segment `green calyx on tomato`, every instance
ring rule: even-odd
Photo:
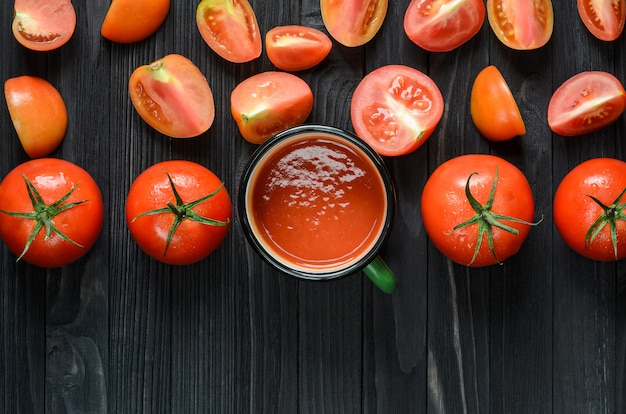
[[[472,208],[477,213],[468,220],[455,226],[453,231],[475,224],[478,225],[478,236],[474,254],[468,266],[473,264],[481,248],[483,237],[486,233],[489,248],[494,258],[498,264],[502,264],[498,258],[495,251],[492,230],[494,226],[515,235],[519,234],[518,230],[501,222],[504,221],[509,221],[533,226],[539,224],[543,219],[542,217],[538,222],[533,223],[517,218],[496,213],[491,210],[493,205],[498,179],[498,169],[497,165],[491,190],[487,201],[483,206],[475,199],[470,190],[470,181],[473,175],[478,174],[477,172],[471,173],[467,180],[465,187],[465,194]]]
[[[87,199],[64,204],[71,195],[76,189],[78,185],[75,185],[63,196],[53,203],[46,204],[36,188],[24,173],[22,176],[26,184],[28,195],[31,201],[34,211],[30,212],[19,212],[0,210],[1,212],[10,216],[15,217],[32,220],[36,222],[22,252],[19,256],[16,261],[19,261],[27,252],[38,233],[45,227],[45,241],[49,240],[53,232],[62,239],[78,247],[82,248],[85,247],[71,239],[57,228],[53,220],[55,216],[76,206],[90,201]]]
[[[167,239],[163,256],[167,254],[168,248],[176,230],[185,219],[187,219],[201,224],[213,226],[226,226],[230,225],[230,220],[222,221],[204,217],[196,213],[193,208],[202,203],[212,198],[225,187],[223,183],[212,192],[196,200],[186,203],[182,200],[170,175],[165,169],[164,171],[167,176],[177,204],[172,203],[171,201],[167,203],[167,207],[159,208],[143,212],[138,215],[132,220],[133,222],[138,218],[143,216],[168,213],[173,213],[175,217],[172,225],[168,233]]]
[[[622,196],[626,193],[626,187],[622,191],[609,207],[603,203],[597,198],[591,195],[587,195],[605,211],[600,215],[589,229],[586,236],[585,243],[586,249],[591,241],[592,242],[607,224],[609,225],[613,247],[615,259],[618,259],[617,226],[616,224],[618,220],[626,221],[626,214],[623,213],[626,209],[626,201],[620,204]]]

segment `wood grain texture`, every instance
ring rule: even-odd
[[[429,74],[439,86],[446,102],[443,120],[425,145],[410,155],[385,160],[395,182],[398,202],[393,232],[381,255],[398,276],[399,290],[391,296],[380,293],[360,274],[330,283],[300,282],[275,271],[261,261],[246,241],[236,218],[224,245],[203,262],[174,268],[151,260],[135,245],[125,225],[124,202],[133,179],[148,166],[163,160],[186,159],[204,164],[223,179],[234,201],[243,167],[256,147],[243,140],[229,114],[229,94],[238,83],[254,73],[274,69],[265,56],[246,64],[231,64],[218,57],[203,42],[195,26],[196,1],[173,1],[165,24],[150,39],[126,46],[105,41],[98,33],[109,2],[74,2],[79,24],[69,44],[48,54],[28,51],[15,42],[9,30],[0,32],[0,79],[27,74],[44,77],[56,86],[66,100],[71,126],[56,155],[85,167],[101,186],[106,208],[105,226],[99,241],[86,257],[62,269],[43,270],[20,262],[2,245],[0,255],[0,413],[20,413],[624,413],[626,409],[626,263],[597,263],[576,255],[561,241],[552,221],[552,196],[564,174],[583,160],[603,156],[625,159],[626,118],[591,136],[566,138],[552,135],[545,117],[551,93],[567,78],[583,70],[606,70],[626,82],[625,39],[602,43],[588,34],[571,2],[554,2],[555,28],[550,42],[538,51],[524,52],[509,50],[496,39],[487,23],[473,40],[449,53],[428,53],[409,42],[401,28],[408,1],[391,4],[380,33],[364,47],[346,48],[335,42],[331,54],[319,67],[298,73],[312,88],[316,102],[308,121],[351,129],[349,106],[354,88],[366,73],[385,64],[405,64]],[[518,254],[501,266],[472,270],[446,260],[426,238],[419,209],[421,190],[430,173],[442,162],[465,153],[490,153],[508,159],[525,173],[534,191],[537,219],[543,217]],[[170,53],[180,53],[193,60],[206,75],[215,96],[216,122],[206,134],[194,140],[171,140],[157,133],[139,118],[128,99],[127,81],[134,68]],[[527,135],[495,145],[481,138],[472,124],[469,112],[470,83],[487,64],[496,64],[512,89],[526,123]],[[264,1],[252,1],[262,33],[277,25],[302,24],[324,30],[318,0]],[[4,100],[0,112],[1,142],[0,177],[27,158],[17,139]],[[0,19],[7,28],[13,16],[12,1],[0,5]]]

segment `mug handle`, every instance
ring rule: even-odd
[[[391,270],[381,258],[378,256],[364,268],[363,271],[378,288],[385,293],[391,294],[396,290],[397,284],[397,280]]]

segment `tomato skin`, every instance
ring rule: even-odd
[[[504,141],[526,133],[525,125],[514,97],[501,73],[495,66],[491,65],[483,69],[476,77],[473,84],[470,99],[470,113],[474,124],[483,137],[492,141]]]
[[[478,226],[474,224],[455,230],[454,227],[468,220],[476,214],[465,195],[465,186],[470,175],[475,172],[470,178],[470,191],[477,201],[484,205],[488,199],[497,168],[498,176],[492,211],[496,213],[530,222],[534,215],[534,201],[530,185],[521,171],[511,163],[497,156],[481,154],[469,154],[453,158],[440,165],[427,180],[422,192],[421,205],[423,224],[431,241],[439,251],[451,260],[457,263],[474,267],[488,266],[505,260],[517,253],[528,235],[531,225],[504,220],[500,222],[518,230],[520,234],[514,234],[493,226],[494,248],[498,261],[491,252],[485,235],[474,262],[472,258],[476,249],[478,234]]]
[[[344,46],[355,47],[363,45],[370,41],[377,33],[383,24],[388,8],[388,0],[320,0],[321,15],[325,26],[328,31],[333,38]]]
[[[597,38],[604,41],[612,41],[617,39],[623,31],[626,18],[626,2],[623,0],[598,1],[588,0],[577,0],[577,7],[581,20],[590,32]]]
[[[545,45],[551,37],[554,23],[553,9],[551,0],[487,0],[487,14],[490,25],[495,35],[504,45],[517,50],[531,50],[539,48]]]
[[[617,248],[617,257],[615,256],[609,226],[605,226],[595,238],[586,244],[587,234],[597,218],[605,211],[589,196],[594,196],[607,206],[611,205],[626,187],[626,162],[610,158],[595,158],[583,162],[572,169],[562,180],[555,193],[553,205],[553,213],[555,225],[560,235],[567,245],[582,256],[599,261],[613,261],[626,258],[626,219],[616,220]],[[622,206],[622,214],[626,213],[626,206]]]
[[[102,229],[104,208],[100,189],[89,173],[77,165],[64,160],[52,158],[40,158],[22,163],[8,173],[0,184],[0,210],[15,212],[33,212],[34,208],[27,191],[23,174],[34,184],[46,204],[54,203],[70,191],[73,185],[77,187],[64,204],[85,200],[89,200],[56,215],[52,220],[60,231],[82,247],[70,243],[53,233],[48,240],[44,240],[45,228],[40,230],[22,260],[42,268],[52,268],[64,266],[79,259],[96,243]],[[34,227],[36,221],[12,216],[0,211],[0,236],[9,249],[16,255],[21,254]]]
[[[159,27],[163,24],[169,12],[170,0],[140,1],[142,0],[113,0],[110,5],[101,27],[101,35],[105,38],[114,42],[121,43],[134,43],[145,39],[157,31]]]
[[[378,153],[385,156],[397,156],[407,154],[416,150],[429,138],[441,119],[444,108],[443,98],[439,89],[432,79],[425,74],[413,68],[401,65],[387,65],[374,70],[364,77],[356,88],[351,101],[351,119],[356,134],[367,143]]]
[[[73,35],[76,25],[76,17],[75,10],[70,0],[48,0],[44,1],[32,0],[15,0],[15,13],[12,25],[12,31],[17,41],[26,48],[36,51],[48,51],[56,49],[67,43]]]
[[[275,134],[291,127],[303,124],[310,114],[313,106],[313,96],[312,91],[306,82],[297,76],[285,72],[269,71],[254,75],[239,83],[231,93],[231,113],[238,126],[240,132],[244,139],[254,144],[261,144]]]
[[[235,63],[242,63],[254,60],[260,56],[262,51],[262,40],[255,13],[248,0],[202,0],[199,4],[196,11],[196,23],[202,37],[207,44],[213,51],[226,60]]]
[[[279,69],[287,71],[301,71],[314,67],[325,59],[332,49],[332,42],[328,36],[319,30],[304,26],[294,25],[282,26],[275,27],[266,33],[266,52],[269,60]]]
[[[410,40],[425,50],[433,52],[446,52],[457,48],[471,39],[478,33],[484,21],[486,12],[483,0],[411,0],[404,17],[404,31]]]
[[[197,200],[218,189],[223,183],[212,171],[199,164],[183,160],[162,161],[144,170],[134,181],[127,196],[126,213],[127,224],[132,236],[143,251],[153,258],[166,264],[183,265],[194,263],[205,258],[221,245],[228,233],[230,225],[216,226],[199,223],[187,218],[183,219],[175,231],[168,247],[166,248],[168,234],[174,222],[175,214],[171,211],[163,213],[137,217],[141,214],[154,209],[167,208],[168,202],[176,203],[175,196],[167,176],[168,172],[180,196],[185,203]],[[193,210],[201,216],[230,223],[232,217],[232,207],[230,198],[226,188],[222,187],[215,196],[195,206]]]
[[[44,79],[31,76],[19,76],[5,81],[4,91],[8,109],[14,126],[20,141],[25,151],[30,158],[38,158],[46,156],[53,152],[63,140],[66,132],[68,121],[67,110],[63,98],[54,86]]]
[[[163,134],[173,138],[188,138],[195,137],[206,132],[213,123],[215,115],[214,98],[210,87],[206,78],[194,63],[185,57],[177,54],[170,54],[148,65],[144,65],[135,69],[129,80],[129,93],[133,105],[142,119],[155,129]]]
[[[614,76],[606,72],[596,71],[580,72],[568,79],[555,90],[549,102],[547,116],[549,125],[552,131],[563,136],[576,136],[588,134],[599,130],[616,121],[622,114],[626,108],[626,92],[621,82]]]

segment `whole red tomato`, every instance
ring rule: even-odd
[[[132,236],[143,251],[152,257],[164,263],[180,265],[194,263],[206,257],[221,245],[229,230],[232,216],[232,206],[228,192],[218,177],[206,167],[190,161],[175,160],[157,163],[143,171],[132,184],[127,198],[126,213],[127,223]]]
[[[556,228],[567,245],[575,251],[588,258],[600,261],[612,261],[626,258],[626,180],[626,162],[610,158],[596,158],[585,161],[573,168],[563,179],[556,190],[553,206],[553,213]]]
[[[19,165],[10,172],[0,184],[0,236],[9,249],[21,259],[29,263],[42,267],[60,267],[75,261],[85,254],[95,243],[99,237],[103,221],[103,204],[100,189],[89,173],[80,167],[65,160],[49,158],[39,158]]]
[[[67,43],[73,35],[76,25],[76,13],[71,0],[15,0],[14,6],[15,10],[14,19],[12,25],[12,31],[17,41],[26,48],[37,51],[48,51],[56,49]]]
[[[497,156],[478,154],[469,154],[450,159],[439,166],[428,179],[422,192],[421,207],[423,223],[430,239],[440,252],[456,263],[474,267],[486,266],[502,262],[518,252],[529,233],[534,213],[534,200],[529,183],[521,171],[511,163]]]

